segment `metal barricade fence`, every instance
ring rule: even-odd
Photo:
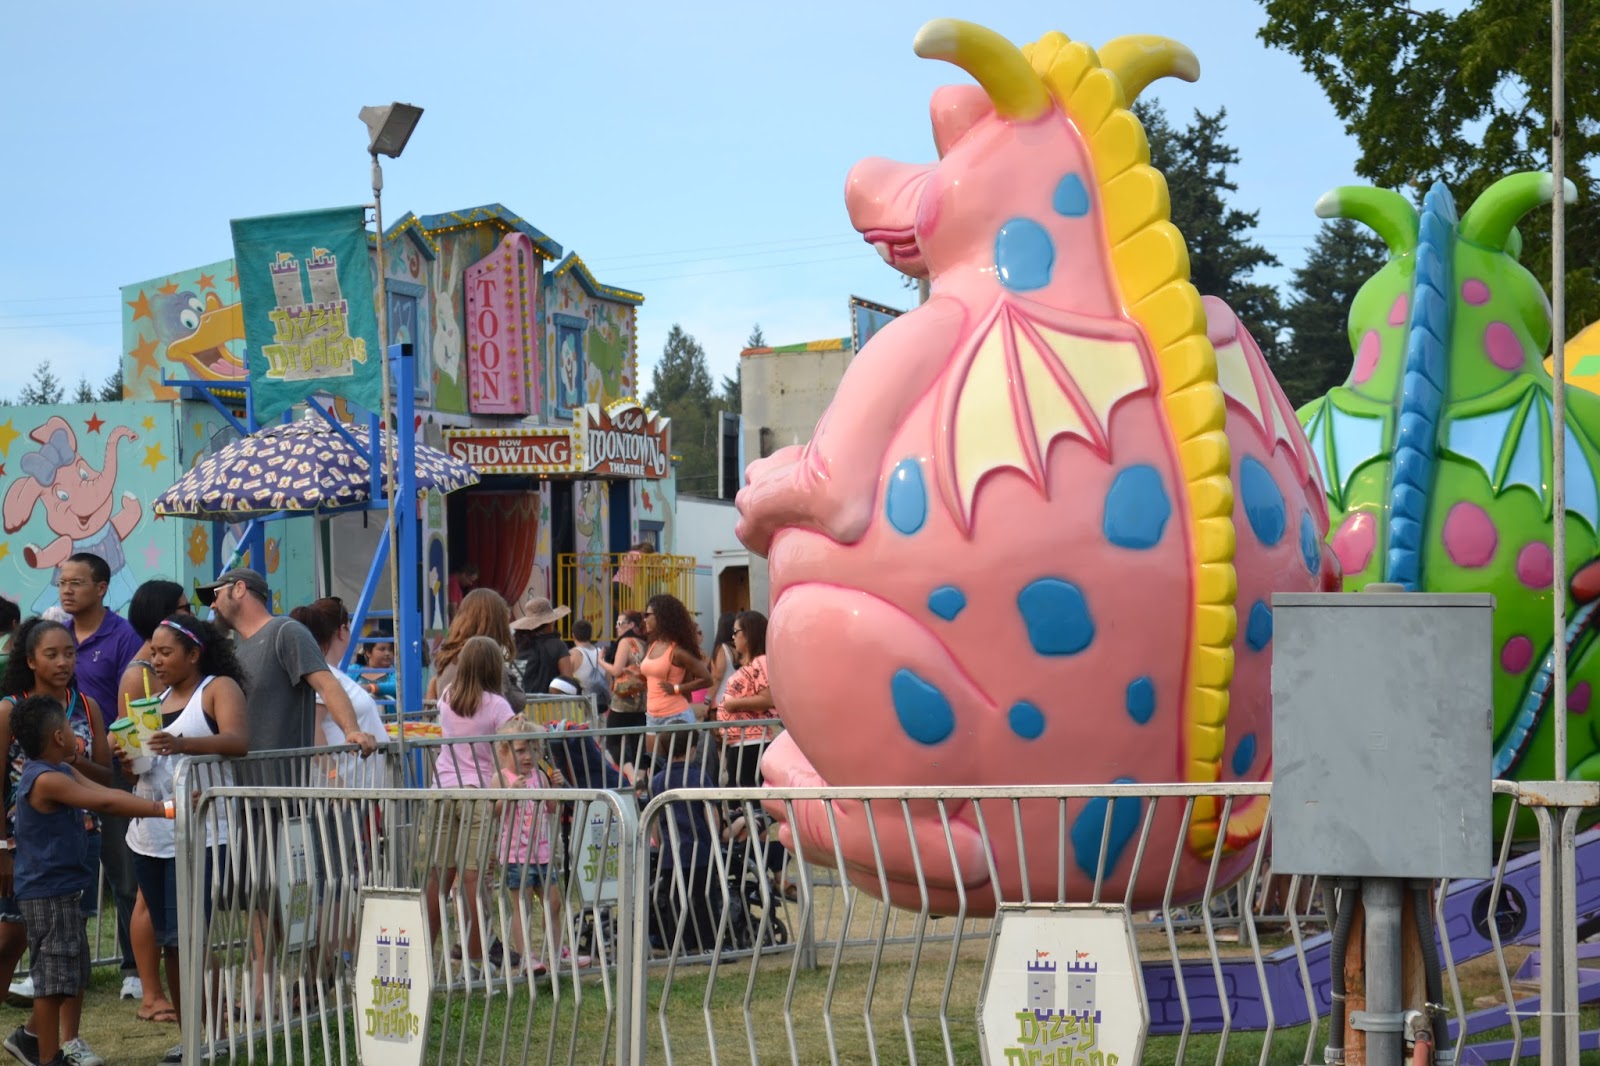
[[[229,838],[269,840],[238,874],[188,864],[191,897],[231,900],[228,879],[258,893],[261,869],[280,900],[275,929],[293,931],[300,912],[316,914],[315,928],[351,931],[359,888],[422,887],[449,854],[463,870],[474,847],[486,876],[448,896],[439,937],[432,1059],[654,1062],[979,1061],[979,1041],[990,1041],[991,1063],[1049,1048],[1050,1034],[985,992],[1014,961],[1006,927],[1036,914],[1078,914],[1101,905],[1126,929],[1151,1019],[1144,1049],[1115,1048],[1111,1013],[1098,1051],[1124,1062],[1319,1062],[1330,1036],[1328,918],[1343,895],[1338,884],[1269,876],[1270,817],[1258,847],[1199,861],[1189,839],[1207,805],[1220,820],[1267,799],[1269,785],[774,790],[689,787],[654,796],[636,818],[629,789],[563,789],[542,794],[567,805],[560,921],[542,929],[504,893],[491,842],[460,827],[497,823],[514,793],[438,789],[431,779],[423,791],[239,788],[208,792],[206,803],[237,807]],[[1492,881],[1427,884],[1448,986],[1449,1036],[1458,1062],[1501,1061],[1532,1053],[1553,1032],[1572,1048],[1594,1046],[1594,1034],[1578,1037],[1578,1004],[1600,997],[1600,981],[1577,975],[1578,916],[1588,937],[1600,912],[1600,832],[1576,836],[1580,820],[1600,813],[1600,790],[1496,783],[1505,800],[1540,824],[1544,846],[1520,856],[1506,836]],[[205,1014],[233,1021],[205,1035],[239,1054],[310,1055],[309,1029],[282,1026],[282,1007],[302,985],[325,999],[288,1017],[314,1020],[320,1062],[344,1055],[337,978],[316,985],[325,962],[264,936],[239,906],[206,929],[214,977],[184,988],[242,1008]],[[558,924],[568,944],[596,960],[607,1010],[603,1022],[538,999],[529,981],[506,969],[506,945],[547,943]],[[657,786],[721,781],[709,744]],[[323,864],[312,888],[284,889],[283,862],[301,848]],[[494,1049],[485,1035],[505,1023],[490,989],[531,1019]],[[664,755],[720,726],[704,724],[659,730]],[[315,767],[334,752],[257,755],[252,760]],[[575,739],[637,743],[647,730],[577,731]],[[988,885],[998,885],[1003,918],[974,917]],[[1554,891],[1542,881],[1565,849],[1577,862]],[[462,742],[430,741],[435,761],[471,757]],[[771,814],[804,828],[790,849],[779,845]],[[220,764],[196,763],[194,780],[219,781]],[[1525,997],[1534,979],[1558,989],[1529,1004]],[[272,964],[244,972],[259,940]],[[278,767],[279,778],[309,780],[317,771]],[[487,975],[462,964],[485,956],[496,969]],[[184,829],[192,838],[207,809],[204,803]],[[973,1029],[985,993],[987,1029]],[[242,776],[272,777],[265,765]]]
[[[630,893],[637,817],[629,797],[602,790],[546,789],[532,802],[524,789],[353,789],[220,786],[206,789],[192,809],[180,806],[177,833],[184,1062],[228,1056],[237,1061],[348,1063],[377,1061],[363,1040],[408,1029],[426,1042],[426,1059],[438,1062],[615,1061],[635,1012],[615,951],[629,956],[635,922]],[[616,857],[615,869],[593,869],[564,859],[561,816],[601,827],[602,849]],[[551,862],[512,853],[517,838],[505,828],[554,814]],[[374,902],[392,908],[397,903],[425,919],[422,928],[373,927]],[[435,950],[411,952],[410,943],[436,945]],[[362,953],[368,938],[378,945],[371,957]]]

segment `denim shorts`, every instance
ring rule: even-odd
[[[516,893],[525,890],[541,889],[549,882],[549,865],[545,863],[507,863],[504,869],[504,886],[507,892]]]
[[[678,724],[693,724],[699,721],[691,707],[672,715],[657,717],[649,717],[649,726],[654,727],[660,727]]]
[[[133,852],[137,880],[151,919],[157,945],[164,948],[177,948],[179,941],[179,927],[176,885],[177,868],[176,859],[152,857]]]

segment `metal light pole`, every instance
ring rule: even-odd
[[[390,415],[397,413],[391,391],[391,370],[387,326],[386,257],[381,205],[383,179],[379,156],[399,157],[422,115],[422,108],[397,102],[389,105],[362,108],[358,116],[367,126],[370,134],[371,178],[377,233],[377,312],[381,369],[382,401],[385,429]],[[399,490],[395,467],[399,433],[389,438],[393,446],[383,447],[389,538],[388,567],[396,656],[397,757],[403,770],[405,763],[405,724],[420,669],[420,636],[406,620],[410,617],[409,605],[401,604],[399,568],[412,562],[401,558],[401,549],[407,544],[397,524],[396,498]],[[399,521],[416,512],[413,505],[399,509]],[[410,404],[404,404],[407,431],[410,427]],[[385,433],[380,432],[373,445],[382,446]]]

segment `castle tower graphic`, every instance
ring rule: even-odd
[[[314,306],[329,307],[342,304],[342,299],[337,272],[337,258],[326,249],[313,247],[312,256],[306,260],[306,269],[310,284],[311,302]]]
[[[294,310],[303,306],[305,302],[303,287],[300,274],[300,263],[289,252],[278,252],[275,260],[269,266],[277,308],[281,310]]]
[[[394,942],[395,950],[395,972],[392,984],[401,987],[410,988],[412,984],[409,955],[409,939],[406,935],[404,930],[400,930]]]
[[[381,928],[376,938],[377,953],[376,976],[381,983],[387,983],[391,977],[392,950],[391,939],[387,934],[387,928]]]
[[[1056,985],[1057,967],[1055,963],[1046,961],[1036,955],[1036,959],[1026,962],[1026,968],[1028,979],[1028,1006],[1038,1021],[1046,1021],[1056,1015],[1057,991]]]
[[[1101,1013],[1096,1004],[1096,987],[1099,964],[1086,960],[1076,960],[1067,964],[1068,995],[1066,1013],[1077,1019],[1092,1019],[1097,1025],[1101,1020]]]

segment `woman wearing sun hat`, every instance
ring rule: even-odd
[[[567,606],[553,606],[547,597],[531,597],[524,602],[522,615],[510,624],[512,629],[517,634],[531,634],[526,638],[519,638],[519,660],[523,691],[534,694],[548,693],[551,682],[565,673],[571,650],[555,629],[555,622],[571,613]]]

